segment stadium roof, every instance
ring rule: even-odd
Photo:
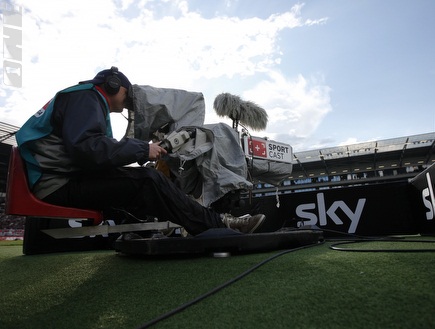
[[[294,153],[294,162],[292,174],[290,178],[295,179],[334,175],[339,175],[377,170],[397,169],[397,168],[417,166],[428,166],[435,162],[435,132],[423,134],[396,138],[328,148],[299,152]]]
[[[15,134],[19,129],[19,127],[11,125],[6,123],[0,122],[0,143],[3,143],[16,146]]]

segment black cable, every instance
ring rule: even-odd
[[[279,257],[288,253],[312,247],[322,244],[324,242],[318,242],[320,243],[307,245],[300,247],[283,251],[278,253],[255,265],[251,268],[241,274],[230,280],[214,288],[208,292],[195,298],[192,300],[162,315],[155,318],[150,321],[143,324],[137,329],[142,329],[151,327],[159,322],[168,318],[180,312],[212,295],[236,282],[251,273],[255,270],[267,263]]]
[[[387,249],[381,248],[383,249],[374,249],[352,248],[345,248],[337,247],[344,245],[361,243],[368,242],[393,242],[398,243],[396,242],[405,243],[435,243],[435,240],[401,240],[390,238],[392,239],[386,238],[375,240],[372,239],[368,240],[355,240],[340,242],[332,244],[329,248],[333,250],[339,251],[360,252],[435,252],[435,248],[431,249],[427,248],[419,249]]]
[[[122,112],[121,114],[129,123],[133,122],[133,119],[132,119],[128,116],[129,117],[125,116]]]
[[[137,217],[131,213],[127,211],[126,210],[121,208],[111,207],[112,210],[118,211],[129,217],[130,217],[138,223],[144,223],[148,222],[147,220],[143,220]]]
[[[392,242],[399,243],[397,242],[410,243],[435,243],[435,240],[425,240],[407,239],[402,236],[381,236],[377,237],[369,236],[362,236],[351,233],[344,232],[340,231],[332,230],[322,228],[322,229],[313,226],[309,229],[316,231],[316,230],[326,232],[348,236],[353,237],[353,239],[346,239],[346,241],[340,240],[341,241],[330,245],[329,248],[336,251],[363,252],[435,252],[435,248],[431,249],[427,248],[419,249],[415,248],[411,249],[384,249],[386,248],[378,249],[347,248],[337,247],[349,244],[354,244],[368,242]],[[325,239],[328,241],[332,241],[332,239]]]

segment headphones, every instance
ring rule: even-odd
[[[112,65],[111,69],[111,73],[106,79],[104,86],[105,89],[108,94],[113,95],[117,94],[119,92],[121,85],[121,81],[119,77],[118,76],[118,68]]]

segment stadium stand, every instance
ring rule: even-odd
[[[413,178],[435,162],[435,132],[422,134],[342,146],[320,149],[298,152],[294,152],[293,170],[288,180],[284,181],[279,188],[280,193],[287,193],[304,189],[318,189],[353,184],[387,182]],[[275,192],[276,188],[266,184],[257,184],[255,194],[260,197]]]

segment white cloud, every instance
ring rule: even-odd
[[[324,23],[324,19],[304,21],[301,16],[302,5],[296,5],[289,11],[273,15],[263,20],[257,17],[242,19],[236,17],[218,16],[208,20],[190,9],[187,1],[173,1],[121,0],[117,1],[95,0],[58,1],[54,0],[36,1],[21,1],[23,8],[23,88],[5,87],[1,94],[0,107],[0,121],[21,125],[60,89],[74,84],[81,80],[92,78],[99,70],[115,65],[128,76],[133,83],[200,91],[207,95],[209,122],[215,120],[209,110],[214,96],[221,91],[238,93],[266,108],[271,119],[267,131],[269,135],[286,134],[292,136],[306,136],[313,132],[324,116],[330,111],[329,90],[323,83],[319,84],[300,75],[296,77],[285,77],[278,69],[282,57],[279,35],[282,30]],[[114,130],[123,133],[126,120],[114,118]],[[260,81],[265,75],[267,80]]]
[[[288,143],[294,138],[303,138],[308,136],[314,132],[323,119],[332,109],[330,103],[330,88],[315,79],[308,80],[301,75],[290,79],[277,72],[269,72],[270,78],[259,83],[252,89],[242,94],[246,98],[256,102],[267,110],[269,117],[269,122],[266,132],[272,138],[285,138]]]

